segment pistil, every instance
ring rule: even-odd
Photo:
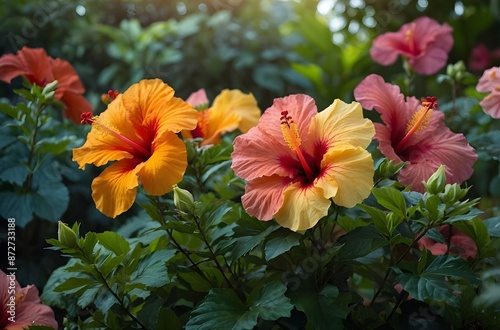
[[[143,156],[147,158],[151,157],[151,152],[146,149],[140,145],[105,125],[99,121],[99,116],[92,116],[92,113],[88,112],[81,115],[81,124],[87,124],[92,125],[106,133],[107,133],[123,142],[131,147],[138,152]]]
[[[420,110],[414,113],[407,126],[406,130],[406,134],[400,142],[396,145],[395,150],[397,151],[401,149],[410,138],[414,134],[424,129],[429,124],[432,112],[437,106],[436,97],[427,97],[426,101],[422,102],[422,106]]]
[[[307,163],[303,154],[300,148],[301,143],[301,139],[299,135],[298,129],[291,116],[288,115],[288,111],[282,111],[280,119],[281,123],[281,129],[283,137],[290,149],[296,153],[304,171],[309,181],[312,181],[315,177],[313,172]]]

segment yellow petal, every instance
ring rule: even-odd
[[[363,118],[362,108],[360,104],[356,102],[348,104],[337,98],[328,108],[313,117],[309,131],[313,141],[322,141],[327,148],[332,146],[346,143],[356,147],[366,148],[370,143],[375,133],[374,125],[369,119]]]
[[[210,108],[208,111],[208,127],[206,135],[200,145],[216,144],[220,143],[220,138],[222,134],[232,131],[238,128],[238,117],[233,113],[228,113],[224,114]]]
[[[136,188],[138,185],[137,171],[143,166],[137,159],[124,159],[108,167],[96,178],[92,181],[92,196],[97,208],[104,214],[113,218],[129,209],[135,201],[136,193]]]
[[[333,198],[334,202],[338,205],[350,208],[363,201],[370,193],[373,183],[373,178],[374,172],[373,165],[373,161],[370,153],[360,147],[354,148],[350,147],[344,148],[333,148],[324,155],[321,165],[323,172],[314,185],[323,189],[325,198]]]
[[[179,139],[175,133],[168,132],[153,142],[152,150],[152,156],[145,162],[143,167],[138,172],[141,183],[149,194],[159,196],[171,191],[173,185],[181,181],[185,172],[187,165],[187,158],[185,144]]]
[[[294,231],[305,230],[313,227],[320,219],[328,214],[328,210],[331,204],[331,201],[325,197],[322,189],[312,185],[303,188],[300,183],[294,183],[285,190],[283,200],[283,205],[275,215],[275,219],[280,225],[288,228]]]
[[[210,122],[214,121],[213,128],[210,128],[209,132],[212,133],[216,131],[220,131],[222,126],[218,123],[228,116],[234,114],[237,120],[236,127],[229,130],[225,128],[225,132],[239,128],[241,132],[245,133],[252,127],[256,126],[261,115],[261,111],[257,105],[257,101],[252,94],[246,94],[238,90],[229,90],[225,89],[215,98],[210,110],[211,114],[210,118]]]

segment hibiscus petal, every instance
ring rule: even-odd
[[[485,71],[479,80],[477,85],[476,87],[477,91],[482,92],[490,92],[496,89],[495,88],[495,87],[500,85],[500,67],[493,67]]]
[[[322,141],[326,148],[335,145],[346,143],[354,146],[358,146],[365,148],[369,145],[375,132],[373,124],[370,120],[363,118],[362,108],[360,104],[356,102],[348,104],[338,99],[336,99],[328,108],[313,117],[309,130],[309,134],[313,141]]]
[[[16,310],[16,319],[15,326],[21,329],[28,326],[39,325],[51,326],[55,329],[58,329],[58,325],[53,310],[48,306],[41,304],[38,289],[33,285],[29,285],[22,289],[25,294],[22,301],[18,302]],[[10,326],[6,329],[15,329]]]
[[[59,100],[67,106],[63,113],[66,117],[70,119],[74,124],[79,124],[81,120],[81,114],[88,112],[93,112],[93,109],[89,102],[81,95],[70,92],[65,92]]]
[[[246,94],[238,90],[229,90],[225,89],[215,99],[210,110],[211,115],[210,118],[210,124],[217,116],[224,117],[231,113],[234,113],[238,119],[238,127],[242,133],[248,132],[252,127],[256,126],[260,118],[261,112],[257,105],[257,101],[252,94]],[[209,126],[209,133],[211,130]]]
[[[325,170],[314,185],[323,189],[325,198],[333,198],[334,202],[338,205],[350,208],[363,201],[370,193],[373,183],[374,168],[371,154],[361,147],[352,148],[348,147],[346,148],[333,148],[326,153],[322,161],[321,167]]]
[[[372,58],[375,62],[380,64],[386,66],[393,64],[397,59],[399,54],[396,50],[402,48],[402,41],[401,33],[395,32],[389,32],[375,38],[373,41],[372,46],[370,50],[370,54]]]
[[[323,189],[312,185],[304,187],[299,183],[295,183],[288,186],[284,192],[283,199],[283,203],[280,209],[275,215],[275,219],[281,226],[286,227],[294,231],[306,230],[313,227],[320,219],[328,214],[328,210],[331,204],[329,199],[324,197]]]
[[[290,169],[284,166],[282,159],[293,160],[297,157],[292,152],[290,148],[281,142],[282,139],[281,130],[278,137],[272,136],[260,129],[260,123],[259,126],[253,128],[248,132],[235,138],[234,143],[234,150],[232,154],[232,167],[236,175],[248,181],[263,176],[271,176],[275,174],[284,177],[292,176],[298,174]]]
[[[146,136],[154,131],[156,135],[160,135],[167,131],[178,132],[184,129],[195,129],[197,122],[197,111],[193,109],[190,105],[179,98],[173,97],[175,91],[168,85],[158,79],[152,79],[148,80],[142,80],[128,88],[122,95],[122,101],[127,113],[127,117],[134,126],[135,131],[141,136]]]
[[[206,104],[208,105],[209,101],[207,97],[205,89],[199,89],[199,90],[191,94],[185,101],[193,107],[197,107]]]
[[[98,209],[104,214],[110,217],[114,218],[129,209],[134,202],[137,193],[136,188],[138,185],[138,180],[137,173],[142,166],[137,159],[123,159],[105,169],[98,177],[93,180],[92,185],[92,196]]]
[[[220,142],[220,138],[222,134],[235,130],[238,128],[239,119],[235,113],[222,113],[217,111],[219,110],[212,108],[208,109],[208,130],[201,145],[218,144]]]
[[[410,64],[413,70],[418,73],[424,75],[432,75],[436,73],[447,63],[449,50],[441,49],[443,48],[433,47],[429,46],[429,48],[422,56],[418,56],[410,60]]]
[[[40,48],[35,49],[24,47],[16,55],[12,54],[6,54],[0,58],[0,80],[4,81],[8,83],[14,78],[21,75],[26,77],[31,83],[35,83],[40,86],[42,86],[54,80],[51,70],[51,58],[46,54],[45,50]]]
[[[248,214],[264,221],[271,220],[283,203],[283,192],[289,184],[290,180],[274,174],[273,176],[257,178],[249,182],[248,183],[245,189],[245,193],[242,197],[242,205]]]
[[[303,94],[296,94],[281,98],[275,99],[273,105],[266,110],[259,120],[259,127],[270,135],[276,137],[277,140],[283,147],[288,149],[288,146],[282,137],[281,126],[281,113],[286,110],[297,126],[302,143],[303,146],[309,146],[309,141],[308,132],[312,117],[318,113],[317,110],[314,99],[307,95]]]
[[[185,144],[179,139],[175,133],[168,132],[154,141],[152,147],[152,155],[143,165],[141,169],[137,172],[141,183],[149,194],[157,196],[163,195],[171,190],[173,185],[181,181],[185,172],[187,165],[187,158]]]
[[[64,93],[69,92],[77,94],[83,94],[85,91],[85,89],[79,78],[77,73],[68,61],[57,58],[52,60],[51,64],[52,66],[52,71],[54,76],[54,80],[58,80],[58,87],[56,91],[56,96],[57,98]]]
[[[371,74],[362,81],[354,90],[354,97],[365,109],[369,110],[374,109],[381,114],[381,119],[387,126],[391,127],[393,137],[404,138],[406,126],[411,115],[406,109],[406,105],[404,97],[400,90],[399,86],[393,85],[385,82],[381,76],[375,74]]]
[[[480,103],[481,107],[483,108],[484,112],[488,114],[493,118],[500,118],[500,92],[492,92],[492,93],[486,96]]]
[[[427,181],[430,176],[438,169],[440,165],[445,165],[446,174],[447,178],[446,183],[461,183],[469,178],[473,172],[473,165],[478,157],[475,151],[468,143],[463,134],[456,134],[452,132],[447,128],[443,126],[436,130],[434,134],[427,137],[417,146],[412,151],[408,160],[411,164],[406,165],[399,174],[398,180],[405,185],[412,185],[412,189],[420,192],[424,192],[424,188],[421,181]]]

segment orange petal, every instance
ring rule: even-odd
[[[52,66],[52,71],[54,78],[54,80],[58,80],[58,87],[56,91],[56,97],[58,97],[58,93],[72,92],[78,94],[82,94],[86,91],[77,73],[68,61],[57,58],[52,60],[51,64]]]
[[[189,104],[178,98],[173,98],[174,90],[162,81],[158,79],[153,79],[149,80],[143,80],[127,89],[122,95],[123,104],[126,110],[129,119],[141,135],[147,134],[147,131],[152,131],[159,135],[163,134],[166,131],[178,132],[184,129],[194,129],[196,126],[196,118],[197,112]]]
[[[180,140],[175,133],[167,132],[154,141],[152,147],[152,155],[143,165],[138,173],[141,183],[149,194],[159,196],[171,191],[173,185],[181,181],[185,172],[187,165],[187,158],[185,144]]]
[[[108,167],[96,178],[92,181],[92,196],[98,209],[104,214],[110,217],[114,218],[129,209],[134,202],[137,192],[138,180],[137,173],[143,165],[138,159],[124,159]]]

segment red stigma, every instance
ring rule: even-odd
[[[81,113],[81,124],[83,125],[87,124],[92,125],[93,121],[93,116],[91,112]]]
[[[281,113],[280,122],[281,124],[285,124],[289,126],[293,123],[292,117],[290,116],[288,116],[288,111],[282,111]]]
[[[108,90],[108,93],[107,93],[110,97],[113,100],[117,99],[115,98],[121,93],[117,90]]]

